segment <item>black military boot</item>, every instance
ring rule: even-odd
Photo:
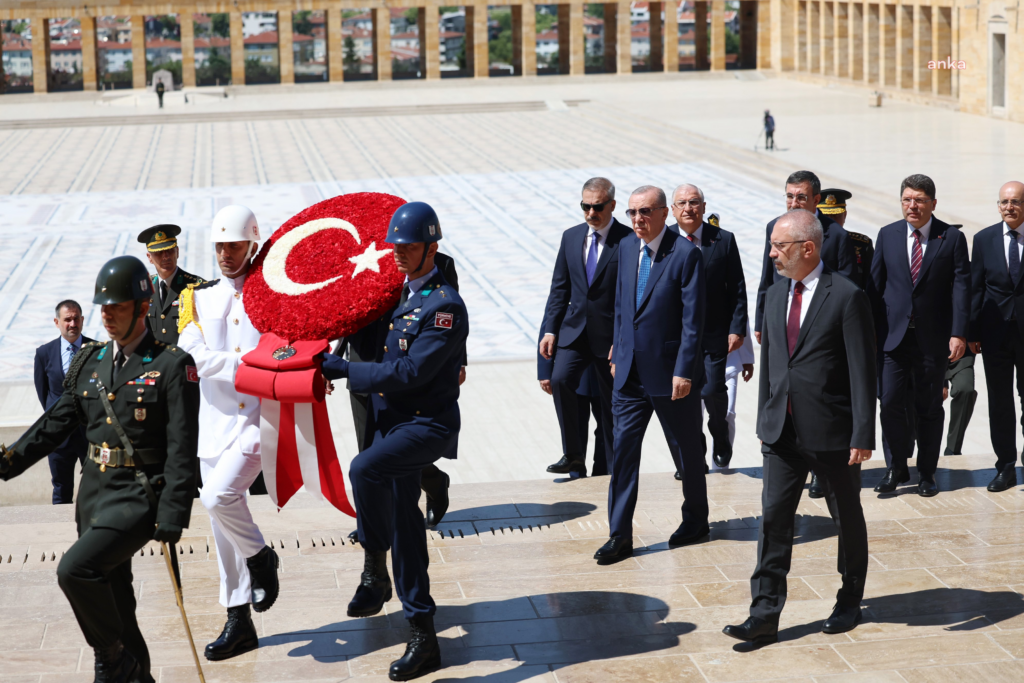
[[[389,679],[396,681],[404,681],[411,680],[435,671],[441,668],[441,660],[440,651],[432,616],[428,615],[420,615],[409,620],[411,631],[411,636],[403,657],[392,663],[389,672]]]
[[[421,479],[421,487],[426,495],[426,527],[432,529],[440,523],[448,509],[450,502],[448,492],[450,481],[449,475],[437,469],[439,475],[429,479]]]
[[[250,606],[247,604],[234,607],[229,607],[227,621],[221,634],[217,640],[207,645],[205,649],[205,657],[212,662],[227,659],[254,650],[258,648],[258,635],[251,617]]]
[[[347,614],[351,617],[369,617],[379,613],[392,596],[392,585],[387,569],[387,552],[364,550],[364,569],[361,576],[361,582],[348,606]]]
[[[279,582],[277,572],[280,566],[280,562],[276,552],[266,545],[260,552],[245,560],[250,573],[252,607],[257,613],[267,611],[275,602],[279,593]]]
[[[95,660],[95,671],[94,683],[128,683],[136,679],[140,676],[141,671],[137,661],[131,653],[124,649],[122,642],[118,640],[113,645],[102,648],[94,648]]]

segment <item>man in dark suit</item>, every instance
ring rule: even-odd
[[[777,641],[779,618],[787,598],[787,577],[791,564],[796,511],[809,468],[825,483],[827,503],[839,536],[838,571],[843,576],[835,608],[821,629],[826,633],[841,633],[853,629],[861,619],[860,608],[868,564],[868,536],[860,501],[861,463],[870,459],[875,441],[875,346],[870,302],[867,295],[850,280],[833,272],[819,257],[823,231],[813,213],[799,209],[780,218],[773,231],[771,256],[784,279],[768,289],[762,338],[757,430],[764,453],[762,511],[758,539],[758,561],[751,579],[752,602],[746,623],[726,626],[723,633],[741,640],[765,643]]]
[[[906,177],[901,186],[901,200],[904,219],[879,229],[872,268],[877,337],[884,353],[880,417],[882,428],[892,452],[888,472],[874,491],[887,494],[910,480],[908,461],[913,453],[915,437],[907,402],[913,401],[918,451],[919,496],[935,496],[938,490],[934,480],[941,445],[944,417],[942,390],[948,364],[959,360],[965,352],[971,309],[971,276],[966,237],[957,229],[932,216],[936,204],[934,183],[929,177],[917,174]]]
[[[683,479],[682,523],[669,539],[669,546],[688,545],[709,534],[708,518],[709,512],[705,475],[704,448],[695,436],[701,432],[700,394],[704,379],[703,354],[701,348],[706,302],[703,259],[699,249],[665,226],[669,210],[664,192],[658,187],[642,186],[630,195],[628,213],[636,236],[625,239],[620,249],[615,303],[614,344],[612,356],[614,437],[610,466],[609,503],[610,539],[594,555],[599,564],[612,563],[633,555],[632,525],[638,490],[642,441],[652,415],[656,413],[664,431],[671,434],[677,444],[669,446]]]
[[[138,235],[138,241],[146,245],[148,259],[157,273],[151,277],[155,293],[146,319],[147,327],[157,340],[173,346],[178,343],[179,294],[190,285],[198,285],[206,282],[203,278],[186,272],[177,266],[179,253],[176,237],[181,231],[180,227],[172,224],[161,224],[146,229]]]
[[[563,234],[553,273],[551,286],[541,327],[543,336],[539,348],[541,356],[549,360],[554,358],[551,386],[563,440],[563,458],[546,469],[552,473],[586,475],[585,452],[579,439],[577,425],[588,417],[578,415],[577,389],[588,368],[593,368],[601,398],[602,423],[605,452],[611,452],[613,438],[611,406],[612,378],[610,372],[609,354],[612,344],[612,328],[620,243],[633,232],[613,218],[615,187],[608,179],[598,177],[589,179],[583,186],[581,205],[585,222],[566,230]]]
[[[1024,183],[1013,181],[1001,186],[997,205],[1003,220],[980,231],[975,235],[971,260],[972,292],[970,339],[971,350],[982,355],[988,394],[990,433],[996,457],[996,476],[988,486],[988,491],[999,492],[1016,486],[1016,429],[1013,391],[1014,371],[1019,385],[1024,379],[1024,294],[1022,260],[1024,213]]]
[[[696,186],[685,184],[678,187],[673,194],[672,212],[678,222],[668,228],[683,236],[702,251],[706,296],[704,330],[702,344],[704,358],[705,382],[701,396],[708,415],[708,428],[713,440],[712,453],[716,465],[721,468],[727,468],[733,455],[727,419],[729,402],[726,381],[726,363],[728,355],[741,347],[748,330],[746,286],[738,246],[733,233],[721,229],[717,223],[704,222],[703,218],[706,208],[703,192]]]
[[[56,306],[54,322],[61,334],[58,338],[37,348],[34,363],[34,384],[41,405],[45,411],[56,403],[64,392],[63,382],[73,357],[85,344],[94,341],[82,335],[83,317],[81,306],[75,300],[64,300]],[[48,456],[53,491],[52,504],[72,504],[74,492],[74,467],[84,461],[88,446],[83,428],[78,428]]]

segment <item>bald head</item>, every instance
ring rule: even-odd
[[[1017,181],[1011,181],[1004,184],[1000,189],[997,206],[1004,221],[1010,229],[1016,229],[1024,223],[1024,187],[1024,183]]]
[[[779,217],[772,231],[770,256],[778,272],[785,277],[795,280],[803,280],[821,262],[820,253],[823,236],[821,223],[815,214],[803,209],[795,209]]]

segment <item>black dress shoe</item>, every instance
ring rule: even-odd
[[[268,610],[275,602],[279,593],[278,569],[280,568],[280,561],[275,551],[266,545],[261,551],[252,557],[246,559],[246,564],[249,570],[250,576],[252,609],[259,613]]]
[[[547,472],[558,474],[568,474],[573,478],[582,478],[586,477],[586,469],[585,460],[581,459],[571,459],[567,456],[563,456],[559,461],[551,465],[547,468]]]
[[[987,490],[991,492],[1001,492],[1017,486],[1017,480],[1015,467],[1007,466],[1005,469],[998,473],[994,479],[987,485]]]
[[[347,539],[353,543],[358,543],[359,541],[358,534],[358,530],[354,530],[348,535]]]
[[[885,476],[873,490],[877,493],[891,493],[895,491],[898,486],[909,482],[910,478],[908,470],[900,470],[890,467]]]
[[[111,646],[100,648],[94,648],[95,661],[94,668],[94,683],[129,683],[139,678],[141,671],[138,663],[132,654],[125,650],[121,641],[117,640]]]
[[[861,611],[859,606],[846,606],[836,605],[830,617],[823,622],[822,632],[828,634],[839,634],[852,630],[860,623],[862,618]]]
[[[674,474],[674,479],[677,481],[682,481],[683,477],[681,471],[677,469]]]
[[[820,499],[825,497],[825,492],[818,479],[816,474],[812,473],[812,477],[808,495],[812,499]]]
[[[211,661],[219,661],[240,655],[258,648],[258,634],[252,621],[249,604],[233,607],[229,607],[227,621],[219,637],[205,648],[205,657]]]
[[[405,681],[414,679],[436,671],[441,668],[440,650],[433,622],[432,615],[419,615],[408,620],[410,625],[411,635],[405,653],[402,657],[391,664],[389,671],[389,678],[394,681]]]
[[[709,535],[710,530],[707,522],[702,525],[690,524],[683,522],[671,536],[668,542],[669,547],[677,547],[691,544]]]
[[[760,645],[774,643],[778,641],[778,626],[758,617],[749,617],[742,625],[727,625],[723,630],[724,634],[739,640],[751,642]]]
[[[732,451],[727,453],[715,453],[713,456],[713,461],[717,467],[723,469],[728,468],[732,455]]]
[[[633,552],[633,546],[632,539],[622,539],[617,536],[613,536],[595,553],[594,558],[601,565],[611,564],[622,560],[632,556]]]
[[[421,484],[426,494],[426,527],[433,530],[440,523],[447,511],[450,502],[448,491],[450,484],[449,474],[439,471],[441,476],[435,478],[431,481],[424,480]]]
[[[918,495],[925,497],[931,497],[936,495],[939,491],[936,484],[933,479],[922,477],[919,482],[918,487]]]
[[[364,569],[361,575],[361,582],[348,606],[347,613],[349,617],[369,617],[379,613],[392,596],[392,585],[387,570],[387,551],[372,551],[364,549]]]

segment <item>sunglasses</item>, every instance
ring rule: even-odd
[[[581,201],[580,205],[582,209],[585,213],[593,210],[599,213],[603,211],[610,201],[605,202],[596,204],[589,204]]]
[[[648,217],[655,211],[667,208],[668,207],[643,207],[638,209],[629,209],[625,211],[626,215],[631,219],[633,219],[638,215]]]

